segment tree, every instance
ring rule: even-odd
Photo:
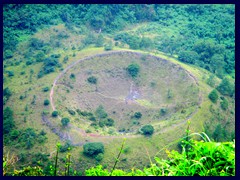
[[[130,76],[135,77],[137,76],[140,70],[140,66],[137,64],[131,64],[127,67],[127,71]]]
[[[154,129],[152,125],[148,124],[149,125],[144,125],[140,130],[141,133],[145,135],[152,135],[154,133]]]
[[[218,99],[218,94],[216,89],[213,90],[209,93],[208,98],[214,103],[216,103]]]
[[[207,80],[207,82],[206,82],[209,86],[214,87],[215,87],[216,83],[216,79],[214,75],[212,73]]]
[[[83,151],[84,149],[83,153],[88,156],[92,157],[96,156],[100,153],[104,153],[104,147],[103,143],[99,142],[94,142],[90,143],[87,143],[83,145]]]
[[[94,76],[92,76],[88,78],[87,81],[92,84],[97,84],[97,78]]]
[[[197,62],[199,58],[199,55],[194,51],[190,51],[182,50],[184,51],[180,51],[178,57],[179,60],[183,62],[191,64],[195,64],[196,60]]]
[[[62,124],[62,126],[66,127],[69,123],[70,122],[69,118],[62,118],[61,122]]]
[[[45,106],[49,105],[50,101],[47,99],[44,100],[44,104]]]
[[[102,47],[104,43],[104,39],[102,34],[100,34],[97,39],[96,42],[96,47]]]
[[[233,96],[235,92],[235,88],[233,83],[228,79],[230,78],[225,77],[216,89],[223,95]]]
[[[228,108],[228,101],[224,98],[220,103],[221,107],[223,110],[227,110]]]
[[[7,89],[6,87],[3,91],[3,104],[5,105],[9,98],[12,94],[11,90],[7,87]]]
[[[220,124],[218,124],[215,129],[215,132],[214,130],[212,137],[213,135],[214,140],[219,142],[222,138],[223,136],[223,130]]]
[[[15,123],[13,117],[13,111],[10,107],[6,107],[3,111],[3,134],[7,134],[11,132],[12,128],[15,127]]]
[[[142,113],[140,112],[135,112],[134,117],[138,119],[140,119],[142,117]]]
[[[105,125],[108,126],[113,126],[114,124],[114,120],[111,118],[107,118],[109,119],[105,120]]]
[[[57,117],[58,115],[58,111],[53,111],[52,113],[52,117]]]
[[[101,105],[99,105],[98,108],[97,108],[95,113],[98,118],[101,119],[106,118],[108,115],[104,109],[105,108]]]

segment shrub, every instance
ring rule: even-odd
[[[52,117],[57,117],[58,115],[58,111],[53,111],[52,113]]]
[[[92,84],[97,84],[97,78],[93,76],[92,76],[88,78],[87,81]]]
[[[70,79],[74,79],[75,78],[75,74],[71,73],[70,78]]]
[[[95,158],[98,162],[102,160],[104,156],[104,154],[102,153],[100,153],[96,155]]]
[[[61,151],[59,152],[66,152],[66,151],[71,149],[71,145],[72,146],[70,141],[68,141],[62,146],[61,146],[59,150]]]
[[[229,79],[225,77],[217,88],[218,91],[223,95],[233,96],[235,92],[234,82],[233,84]]]
[[[137,64],[131,64],[127,67],[127,71],[130,76],[135,77],[138,75],[140,68],[141,67]]]
[[[44,92],[45,92],[49,91],[49,87],[45,87],[41,90]]]
[[[62,127],[63,125],[64,127],[68,125],[70,121],[69,118],[62,118],[61,123],[62,123]]]
[[[165,115],[167,113],[167,109],[165,108],[161,108],[160,110],[160,114],[163,115]]]
[[[49,105],[50,101],[47,99],[44,100],[44,104],[45,106]]]
[[[108,126],[113,126],[114,124],[114,120],[111,118],[107,118],[109,119],[105,120],[105,125]]]
[[[75,111],[74,110],[70,110],[70,108],[68,111],[70,115],[75,115]]]
[[[142,113],[140,112],[135,112],[134,117],[138,119],[140,119],[142,117]]]
[[[209,93],[208,98],[214,103],[216,103],[218,99],[218,94],[216,89],[213,90]]]
[[[154,129],[152,125],[148,124],[150,125],[144,125],[140,130],[141,133],[145,135],[152,135],[154,133]]]
[[[220,104],[222,109],[225,110],[229,109],[228,108],[228,101],[224,98],[221,102]]]
[[[106,118],[108,115],[105,111],[102,105],[100,105],[96,110],[96,112],[95,112],[98,118],[103,119],[101,118]]]
[[[84,149],[83,153],[88,156],[92,157],[98,155],[100,153],[104,153],[104,147],[103,143],[99,142],[94,142],[90,143],[87,143],[83,145],[83,151]]]

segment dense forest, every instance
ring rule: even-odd
[[[4,60],[12,57],[18,43],[22,41],[26,35],[34,34],[38,29],[45,28],[49,26],[64,23],[66,27],[76,33],[89,34],[89,36],[85,43],[93,43],[98,39],[91,37],[89,30],[100,31],[107,34],[112,34],[115,40],[128,44],[133,49],[142,49],[146,48],[157,49],[166,53],[177,55],[179,60],[191,64],[195,64],[208,70],[214,73],[221,78],[226,74],[234,76],[235,68],[235,11],[233,5],[180,5],[182,6],[165,4],[149,5],[92,5],[88,4],[64,5],[43,5],[32,6],[21,4],[16,5],[4,5],[4,20],[3,24],[4,28]],[[121,32],[124,28],[135,23],[140,23],[143,22],[152,22],[149,26],[136,34],[125,32]],[[145,31],[160,34],[153,37],[144,37],[139,38]],[[172,28],[174,32],[165,34],[160,33],[164,27]],[[41,48],[41,42],[38,46],[37,48]]]
[[[121,175],[166,175],[170,176],[193,175],[235,175],[234,152],[235,148],[232,142],[235,138],[235,6],[230,4],[103,4],[3,4],[3,115],[4,175],[98,175],[102,176]],[[182,131],[176,139],[163,142],[164,146],[180,151],[166,152],[168,160],[161,160],[154,155],[154,150],[149,150],[156,163],[148,162],[150,157],[147,150],[139,148],[139,152],[143,150],[147,159],[141,160],[133,156],[139,164],[125,165],[132,160],[129,154],[134,153],[138,146],[134,144],[122,146],[120,151],[115,146],[121,144],[122,140],[117,141],[112,146],[101,142],[91,144],[86,139],[79,157],[79,150],[71,142],[62,138],[63,134],[51,133],[57,130],[53,125],[56,121],[61,130],[65,131],[77,118],[90,120],[91,126],[85,133],[91,133],[93,128],[97,131],[105,128],[109,129],[110,135],[114,134],[113,128],[117,120],[111,117],[101,105],[93,112],[77,110],[65,107],[66,113],[61,110],[50,108],[52,104],[49,96],[54,78],[79,57],[84,57],[91,54],[91,49],[95,54],[104,51],[109,52],[116,49],[146,52],[141,58],[144,64],[150,54],[162,54],[167,57],[176,59],[180,64],[185,64],[195,73],[200,85],[199,92],[202,92],[200,98],[204,105],[198,107],[199,112],[192,121],[204,122],[192,125],[193,129],[206,132],[208,141],[206,144],[188,138],[189,129]],[[162,147],[154,144],[158,141],[157,137],[153,139],[155,133],[159,131],[155,126],[148,124],[138,130],[148,143],[152,145],[159,151]],[[137,81],[143,71],[138,64],[133,63],[125,68],[131,80]],[[97,88],[101,79],[97,76],[92,75],[89,69],[89,76],[86,80],[89,86]],[[132,114],[133,124],[139,124],[143,118],[145,114],[137,111]],[[181,118],[184,113],[188,112],[183,105],[177,104],[176,112],[180,114],[172,119]],[[159,109],[159,117],[167,118],[171,111],[166,107]],[[167,89],[167,101],[173,101],[175,97],[174,91]],[[208,153],[204,148],[212,152],[209,163],[200,158]],[[69,82],[76,82],[77,74],[72,72],[69,77]],[[74,87],[68,83],[67,93],[73,92]],[[56,147],[56,140],[59,136],[63,142]],[[149,82],[152,88],[156,87],[156,82]],[[136,166],[136,170],[128,171],[130,166]],[[50,127],[40,127],[42,121]],[[47,147],[49,142],[52,147],[48,150],[42,150]],[[61,164],[63,168],[57,168],[57,161]],[[104,119],[98,125],[96,119]],[[14,171],[15,165],[22,170]],[[52,122],[45,121],[48,115]],[[114,168],[118,163],[120,171]],[[221,143],[221,149],[217,142],[225,142],[229,143]],[[184,167],[188,167],[190,171],[184,171]],[[65,115],[59,122],[60,115]],[[128,132],[124,129],[118,132]],[[206,141],[201,134],[201,140]],[[119,162],[120,155],[124,157]],[[117,159],[114,155],[119,152]],[[193,162],[200,162],[196,166]],[[175,143],[173,148],[171,142]],[[10,157],[9,152],[14,155]],[[192,93],[197,97],[196,92]]]

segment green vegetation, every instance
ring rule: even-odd
[[[208,96],[211,101],[215,103],[217,102],[218,98],[219,97],[216,89],[215,89],[211,91]]]
[[[45,99],[43,104],[46,106],[50,104],[50,101],[47,99]]]
[[[97,78],[93,76],[92,76],[88,78],[87,81],[92,84],[97,84]]]
[[[235,93],[235,84],[234,86],[233,82],[230,81],[229,78],[225,77],[222,81],[217,88],[217,89],[222,95],[233,96]]]
[[[58,115],[58,111],[53,111],[52,113],[52,117],[57,117]]]
[[[140,66],[137,64],[131,64],[127,67],[127,71],[129,75],[133,77],[137,77],[138,74],[140,70]]]
[[[153,126],[149,124],[150,125],[145,125],[140,129],[140,133],[144,134],[145,135],[152,135],[154,132],[154,127]]]
[[[5,105],[9,98],[12,94],[12,93],[8,87],[4,89],[3,90],[3,104]]]
[[[83,151],[84,149],[83,153],[88,156],[93,157],[97,156],[99,153],[104,153],[104,145],[100,142],[95,142],[93,143],[87,143],[83,145]]]
[[[229,104],[227,100],[224,98],[220,103],[221,107],[223,110],[227,110],[228,108],[228,104]]]
[[[140,112],[136,112],[135,111],[134,116],[136,119],[140,119],[142,117],[142,113]]]
[[[66,127],[69,123],[70,122],[69,118],[62,118],[61,121],[63,127]]]

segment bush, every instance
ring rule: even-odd
[[[96,113],[95,111],[97,117],[101,119],[106,118],[108,115],[105,111],[102,105],[101,105],[96,109]]]
[[[166,114],[167,113],[167,109],[165,108],[161,108],[160,111],[160,113],[162,116]]]
[[[70,122],[69,118],[62,118],[61,122],[62,124],[62,126],[66,127],[69,123]]]
[[[142,113],[140,112],[135,112],[134,117],[138,119],[140,119],[142,117]]]
[[[47,99],[44,100],[44,105],[46,106],[50,104],[50,101]]]
[[[140,68],[141,67],[137,64],[131,64],[127,67],[127,71],[130,76],[135,77],[138,75]]]
[[[216,89],[213,90],[209,93],[208,98],[214,103],[216,103],[218,99],[218,94]]]
[[[141,133],[145,135],[152,135],[154,132],[154,130],[153,126],[149,124],[150,125],[147,125],[143,126],[140,130]]]
[[[88,156],[92,157],[96,156],[100,153],[104,153],[104,147],[103,143],[99,142],[94,142],[90,143],[87,143],[83,145],[83,151],[84,149],[83,153]]]
[[[70,141],[68,141],[62,146],[61,146],[59,150],[61,151],[59,152],[67,152],[65,151],[70,150],[72,145],[71,145]]]
[[[44,92],[45,92],[49,91],[49,87],[45,87],[41,90]]]
[[[97,84],[97,78],[93,76],[92,76],[88,78],[87,81],[92,84]]]
[[[99,153],[99,154],[95,156],[95,159],[99,162],[103,159],[104,155],[103,153]]]
[[[68,111],[70,115],[75,115],[75,111],[74,110],[70,110],[70,108]]]
[[[234,83],[232,83],[229,79],[225,77],[217,88],[218,91],[223,95],[233,96],[235,92],[235,88]]]
[[[75,78],[75,74],[71,73],[70,78],[70,79],[74,79]]]
[[[111,118],[107,118],[109,119],[105,120],[105,125],[108,126],[113,126],[114,124],[114,120]]]
[[[221,102],[220,104],[222,109],[225,110],[229,109],[228,108],[228,101],[224,98]]]
[[[53,111],[52,113],[52,117],[57,117],[58,115],[58,111]]]

